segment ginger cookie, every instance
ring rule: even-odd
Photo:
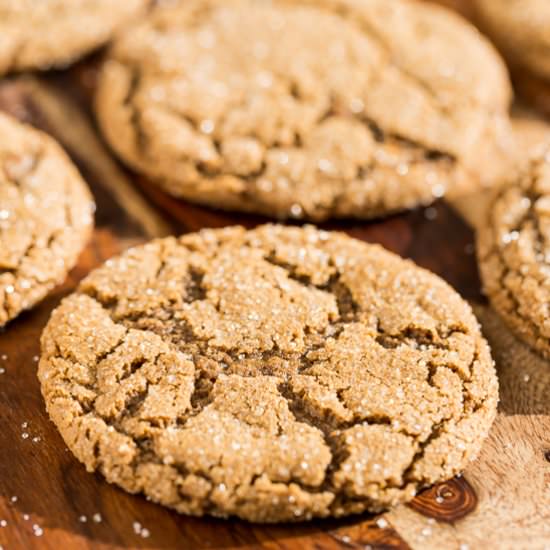
[[[161,8],[116,40],[101,73],[96,100],[97,117],[107,140],[124,161],[175,196],[218,208],[259,213],[278,218],[303,218],[317,221],[345,217],[370,218],[428,203],[451,189],[491,182],[502,171],[510,152],[508,109],[511,94],[506,68],[490,44],[468,22],[443,7],[406,0],[276,0],[264,3],[253,0],[190,0]]]
[[[544,356],[550,358],[550,317],[547,310],[550,300],[550,148],[545,153],[536,155],[529,163],[517,181],[503,187],[491,203],[486,222],[478,233],[478,254],[480,269],[485,291],[494,307],[515,334]]]
[[[76,169],[61,148],[47,135],[0,113],[0,231],[0,327],[44,298],[53,287],[64,280],[68,272],[72,268],[91,233],[93,222],[93,201],[86,185]]]
[[[477,18],[484,31],[492,38],[510,61],[514,65],[526,68],[541,77],[550,79],[550,3],[546,0],[474,0]]]
[[[316,229],[267,225],[249,231],[237,226],[158,240],[130,250],[91,273],[54,312],[43,333],[39,377],[47,408],[69,448],[89,471],[100,471],[109,481],[188,515],[237,516],[254,522],[282,522],[379,510],[412,499],[420,488],[454,476],[477,454],[497,411],[497,381],[489,350],[468,304],[440,278],[380,247]]]
[[[119,1],[101,0],[0,0],[0,75],[13,71],[50,68],[54,66],[64,66],[107,42],[115,31],[145,10],[148,0],[125,0]]]

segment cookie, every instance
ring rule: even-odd
[[[537,75],[550,79],[550,3],[546,0],[475,0],[474,4],[477,18],[484,31],[491,36],[499,47],[513,64],[527,68]]]
[[[101,0],[0,0],[0,75],[8,72],[35,69],[44,69],[69,63],[107,42],[115,31],[145,10],[148,0],[127,0],[121,1]]]
[[[545,357],[550,357],[550,321],[548,313],[550,296],[550,148],[533,158],[517,181],[503,187],[491,204],[486,222],[478,232],[478,255],[481,274],[485,290],[494,308],[517,335]]]
[[[47,409],[69,448],[89,471],[99,471],[111,482],[178,511],[194,515],[237,516],[254,522],[279,522],[374,511],[412,499],[419,488],[454,476],[476,455],[496,413],[497,381],[488,347],[469,306],[443,280],[379,247],[316,229],[267,225],[248,231],[239,226],[155,241],[131,250],[90,274],[53,314],[43,334],[39,375]]]
[[[477,31],[457,15],[441,7],[403,0],[275,0],[266,4],[251,0],[190,0],[160,9],[115,41],[102,71],[96,98],[96,112],[104,135],[122,159],[173,195],[218,208],[259,213],[276,218],[303,218],[317,221],[345,217],[370,218],[432,202],[447,190],[477,183],[481,175],[489,183],[506,163],[510,146],[508,111],[510,88],[507,73],[499,57]]]
[[[89,238],[93,222],[93,201],[86,185],[69,159],[59,146],[48,136],[5,115],[0,112],[0,224],[0,327],[44,298],[53,287],[64,280],[68,272],[74,265],[80,252]]]

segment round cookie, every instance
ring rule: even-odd
[[[102,0],[0,0],[0,75],[13,71],[48,68],[67,64],[107,42],[118,28],[127,23],[146,8],[149,0],[126,0],[120,1]]]
[[[477,453],[496,413],[498,387],[490,352],[469,306],[442,279],[379,247],[307,226],[302,228],[267,225],[249,231],[235,227],[155,241],[130,250],[90,274],[53,314],[43,334],[39,375],[47,409],[69,448],[90,471],[98,470],[112,483],[184,513],[196,515],[236,516],[258,522],[292,521],[378,510],[410,500],[421,487],[455,476]]]
[[[90,236],[93,222],[93,201],[86,185],[76,169],[61,148],[47,135],[0,113],[0,230],[0,327],[44,298],[53,287],[64,280]]]
[[[550,3],[546,0],[475,0],[474,3],[478,20],[485,31],[491,36],[513,64],[525,67],[542,77],[550,78]]]
[[[478,232],[478,254],[480,269],[485,291],[495,309],[516,334],[545,357],[550,357],[550,317],[548,311],[550,300],[550,148],[543,154],[539,154],[531,160],[518,181],[503,187],[492,202],[486,222]]]
[[[507,164],[510,148],[508,109],[511,94],[507,73],[498,55],[477,31],[457,15],[441,7],[403,0],[278,0],[264,4],[251,0],[191,0],[155,10],[149,18],[116,39],[102,71],[95,104],[100,127],[113,148],[125,161],[173,195],[218,208],[255,212],[278,218],[322,219],[348,217],[369,218],[431,202],[447,190],[477,184],[480,178],[489,183]]]

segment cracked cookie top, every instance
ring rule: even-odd
[[[509,145],[508,110],[510,87],[502,62],[484,39],[457,15],[436,6],[402,0],[275,0],[266,3],[253,0],[191,0],[157,10],[146,20],[116,40],[104,65],[96,99],[96,111],[104,134],[123,159],[175,195],[219,208],[252,211],[280,218],[292,217],[319,220],[337,216],[368,218],[430,202],[450,188],[460,189],[481,177],[488,181],[503,168]]]
[[[485,290],[493,306],[517,335],[545,356],[550,358],[550,316],[549,312],[550,296],[550,149],[533,157],[518,179],[500,190],[491,205],[486,222],[478,232],[478,256],[481,274]]]
[[[476,13],[483,28],[494,40],[512,62],[526,67],[541,77],[550,77],[550,3],[546,0],[475,0]]]
[[[47,135],[0,113],[0,231],[0,328],[24,310],[30,308],[43,298],[56,285],[62,282],[75,263],[92,230],[94,205],[87,187],[77,170],[61,148]]]
[[[121,1],[101,0],[0,0],[0,75],[8,72],[64,65],[100,46],[109,40],[114,31],[144,10],[149,0],[125,0]]]
[[[378,510],[411,499],[418,489],[457,474],[478,451],[496,413],[497,383],[489,351],[469,306],[440,278],[374,245],[368,245],[339,233],[321,232],[312,227],[297,228],[269,225],[248,231],[235,227],[155,241],[133,249],[90,274],[53,314],[43,334],[39,376],[48,411],[73,453],[91,471],[101,471],[109,481],[187,514],[233,515],[253,521],[274,522]]]

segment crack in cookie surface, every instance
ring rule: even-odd
[[[161,240],[133,249],[90,274],[53,314],[43,334],[39,374],[48,411],[74,454],[91,470],[99,470],[110,480],[133,492],[142,491],[160,503],[190,514],[234,515],[254,521],[285,521],[379,509],[410,499],[421,486],[455,475],[478,450],[496,409],[497,387],[489,352],[470,309],[442,280],[376,246],[311,228],[263,226],[251,231],[233,227]],[[390,347],[377,342],[382,333],[393,339]]]
[[[550,295],[548,280],[550,273],[550,169],[549,156],[547,150],[531,160],[516,181],[504,186],[492,202],[487,221],[478,234],[478,257],[485,290],[495,308],[517,335],[546,357],[550,356],[550,331],[548,303]]]
[[[43,298],[52,287],[61,282],[75,263],[91,232],[93,203],[88,190],[77,171],[63,152],[49,137],[0,113],[0,133],[6,138],[0,146],[0,327]]]
[[[501,63],[473,31],[455,17],[435,7],[420,6],[406,0],[396,0],[389,9],[386,2],[371,0],[362,4],[346,0],[280,0],[263,4],[248,0],[200,0],[156,10],[147,21],[116,41],[102,72],[96,103],[100,123],[113,148],[130,164],[154,179],[172,194],[218,207],[260,212],[271,216],[322,219],[333,217],[371,217],[433,201],[449,187],[463,185],[466,161],[502,147],[500,132],[505,126],[509,87]],[[484,72],[454,55],[451,42],[457,39],[501,86],[493,87]],[[397,19],[404,28],[390,36],[383,23]],[[445,78],[425,67],[447,64],[450,77]],[[418,42],[418,34],[436,46],[427,51]],[[280,42],[281,31],[286,36],[283,46]],[[472,85],[464,88],[463,79]]]

